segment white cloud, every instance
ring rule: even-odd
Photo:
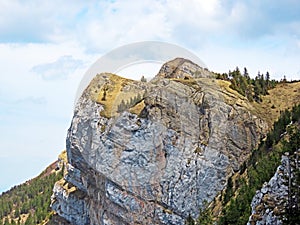
[[[82,49],[73,43],[53,44],[0,44],[0,54],[1,70],[0,81],[1,85],[0,96],[0,131],[1,135],[0,148],[0,153],[1,157],[7,157],[15,159],[19,161],[26,157],[34,157],[42,160],[34,167],[28,166],[26,177],[32,177],[41,172],[33,168],[42,168],[54,160],[59,152],[65,148],[65,142],[66,132],[70,123],[73,109],[75,94],[79,83],[88,66],[95,61],[95,56],[91,55],[86,55]],[[30,70],[37,65],[44,65],[39,67],[41,73],[48,69],[54,77],[62,74],[67,75],[64,79],[52,80],[52,82],[45,81],[37,74]],[[0,170],[10,171],[10,177],[18,177],[18,171],[13,168],[4,168],[0,166]],[[0,181],[1,185],[9,186],[12,185],[13,180],[4,180],[1,176]]]
[[[100,6],[88,9],[84,16],[84,20],[80,21],[77,26],[78,33],[77,39],[86,46],[89,51],[102,50],[108,50],[115,47],[132,42],[144,40],[149,40],[166,39],[170,37],[170,29],[164,14],[164,6],[158,1],[153,1],[148,0],[144,1],[124,1],[108,2]],[[86,35],[81,36],[82,32]]]
[[[15,101],[14,104],[30,104],[43,105],[47,103],[47,101],[44,97],[40,97],[28,96],[29,97],[22,98]]]
[[[76,69],[83,67],[83,63],[84,64],[82,60],[74,59],[72,56],[68,55],[64,55],[66,56],[62,56],[54,62],[37,65],[32,68],[31,71],[34,72],[39,75],[45,80],[47,80],[66,79],[68,76],[76,71]]]
[[[73,102],[78,85],[88,66],[104,53],[119,46],[133,42],[149,40],[158,40],[173,43],[188,48],[198,55],[207,64],[209,69],[219,72],[225,72],[238,66],[242,67],[246,66],[253,76],[259,70],[263,73],[268,72],[280,79],[284,73],[289,78],[299,79],[300,44],[300,5],[297,0],[260,1],[256,0],[237,1],[233,0],[189,0],[154,0],[135,1],[131,0],[113,1],[80,0],[70,1],[0,0],[0,54],[1,70],[0,81],[1,85],[0,96],[0,133],[5,133],[7,129],[11,129],[0,142],[1,155],[5,149],[13,149],[10,153],[17,157],[18,151],[26,145],[26,152],[39,155],[47,154],[55,156],[64,146],[64,138],[72,116]],[[47,139],[55,133],[55,139]],[[20,138],[21,142],[15,142],[15,138]],[[52,78],[51,82],[45,81]],[[26,137],[22,135],[27,132]]]
[[[30,42],[41,43],[53,42],[57,43],[70,40],[74,37],[74,33],[77,22],[82,19],[82,14],[85,8],[93,8],[96,1],[62,1],[58,0],[46,1],[42,1],[28,0],[24,1],[20,0],[14,0],[8,1],[4,0],[0,0],[0,41],[6,43],[17,42],[26,43]]]
[[[219,16],[221,16],[222,10],[221,5],[219,0],[205,1],[197,0],[193,0],[188,2],[188,5],[186,1],[182,0],[177,1],[169,0],[167,3],[165,10],[171,23],[174,21],[174,27],[178,24],[184,24],[188,26],[193,26],[194,28],[203,29],[203,31],[215,29],[219,27],[220,23],[218,20]]]

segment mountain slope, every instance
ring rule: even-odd
[[[35,224],[44,224],[50,218],[53,213],[50,207],[52,191],[55,182],[63,177],[63,164],[60,157],[60,159],[49,166],[38,176],[20,185],[14,187],[8,191],[1,194],[0,197],[0,224],[8,225],[9,224],[24,224],[28,225]]]
[[[300,147],[300,131],[299,127],[300,115],[300,105],[297,105],[290,111],[283,112],[278,120],[274,125],[272,130],[268,133],[267,138],[262,142],[258,148],[253,150],[251,157],[247,161],[240,172],[229,178],[231,185],[227,185],[227,187],[222,194],[221,200],[222,208],[221,218],[218,224],[246,224],[251,214],[251,204],[252,206],[252,213],[251,224],[265,224],[266,220],[269,222],[266,224],[282,224],[283,217],[288,218],[287,207],[286,202],[290,201],[286,197],[284,192],[277,192],[286,188],[282,178],[278,179],[278,173],[276,176],[276,169],[281,163],[281,157],[286,163],[286,155],[297,155],[297,152]],[[299,173],[299,168],[297,165],[294,170],[293,180],[294,186],[299,188],[300,184],[296,174]],[[266,219],[268,213],[273,213],[273,209],[277,217],[280,213],[282,217],[272,220],[272,216]],[[273,206],[267,210],[266,202],[266,198],[272,198],[273,201],[267,200]],[[220,211],[220,205],[217,210],[216,203],[213,210],[216,217]],[[255,193],[260,189],[265,196],[264,200],[261,199],[264,195],[258,194],[254,197]],[[277,189],[273,191],[266,187],[271,185]],[[262,205],[258,206],[261,202],[262,200]],[[269,185],[265,184],[269,181]],[[279,168],[284,168],[284,165]],[[281,172],[282,176],[285,173]],[[277,198],[273,196],[278,195]],[[297,204],[299,205],[299,199]],[[299,194],[299,189],[297,193]]]
[[[269,93],[268,95],[264,96],[262,96],[262,101],[263,102],[259,103],[254,102],[252,103],[256,110],[257,110],[258,114],[262,116],[263,120],[267,122],[272,128],[272,124],[279,118],[281,112],[285,110],[291,110],[293,106],[299,104],[300,98],[300,82],[292,82],[290,83],[280,83],[276,85],[276,87],[268,91]]]

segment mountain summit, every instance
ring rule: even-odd
[[[263,138],[268,128],[267,124],[256,115],[251,105],[245,98],[230,89],[228,82],[216,79],[215,74],[185,59],[176,59],[163,65],[157,76],[149,83],[130,80],[108,73],[97,75],[84,92],[77,105],[67,139],[68,171],[64,182],[58,182],[55,186],[52,207],[59,215],[74,224],[184,224],[188,217],[196,218],[199,214],[199,209],[204,207],[205,202],[211,202],[226,186],[227,178],[237,171],[248,157],[252,148],[256,147],[260,139]]]

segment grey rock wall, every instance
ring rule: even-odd
[[[210,202],[226,186],[227,178],[240,168],[240,166],[249,155],[251,150],[267,130],[266,124],[250,112],[250,106],[245,99],[237,94],[230,93],[223,88],[210,72],[201,68],[189,61],[178,59],[164,65],[158,75],[151,82],[141,84],[146,94],[143,100],[144,108],[139,115],[124,111],[110,118],[102,117],[101,112],[106,109],[102,104],[95,102],[91,96],[89,88],[85,91],[78,104],[67,137],[68,173],[65,177],[66,182],[77,189],[66,197],[63,188],[57,183],[54,190],[54,198],[53,209],[62,217],[74,224],[183,224],[189,215],[196,218],[205,201]],[[100,74],[96,80],[102,79]]]
[[[286,218],[286,211],[289,203],[289,178],[291,181],[290,186],[295,182],[296,177],[296,173],[299,173],[299,166],[300,162],[298,155],[300,154],[300,150],[291,155],[287,153],[283,155],[281,161],[281,165],[277,169],[274,175],[270,180],[263,185],[262,189],[257,191],[251,203],[252,213],[247,224],[248,225],[281,225]],[[298,196],[291,196],[291,198],[295,198]]]

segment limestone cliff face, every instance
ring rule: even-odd
[[[286,220],[287,210],[289,207],[294,208],[298,208],[297,204],[299,196],[291,190],[296,184],[297,179],[299,179],[299,175],[297,177],[297,173],[299,174],[299,170],[300,160],[299,156],[300,154],[300,149],[293,154],[289,155],[288,153],[282,156],[281,165],[277,168],[276,172],[269,182],[264,184],[261,190],[257,191],[251,203],[252,213],[247,224],[248,225],[271,225],[275,224],[280,225]],[[299,190],[299,186],[295,188]]]
[[[215,79],[214,74],[187,60],[177,59],[165,64],[155,78],[147,83],[128,80],[111,74],[100,74],[95,77],[78,102],[67,138],[68,172],[65,177],[65,183],[57,183],[54,189],[52,208],[61,216],[73,224],[183,224],[189,215],[196,218],[204,202],[213,200],[226,185],[227,178],[234,172],[239,170],[240,165],[246,160],[250,152],[267,130],[266,124],[256,116],[247,100],[229,88],[229,83]]]

